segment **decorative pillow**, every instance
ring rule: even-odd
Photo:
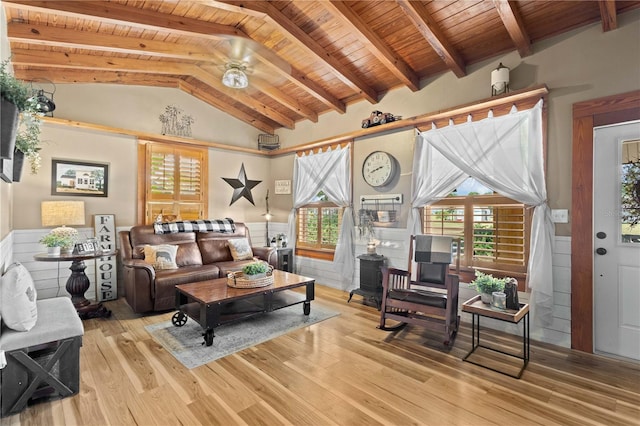
[[[31,276],[27,269],[20,262],[15,262],[8,267],[6,273],[2,276],[0,284],[0,291],[1,295],[0,308],[2,319],[6,326],[15,331],[29,331],[35,326],[37,319],[37,306],[36,304],[37,294],[35,286]]]
[[[156,270],[173,269],[177,269],[176,258],[178,247],[177,245],[162,244],[153,246],[149,245],[144,245],[144,258],[145,262],[151,264]]]
[[[235,239],[231,239],[226,242],[231,252],[234,261],[252,259],[253,257],[253,253],[251,247],[247,238],[239,238]]]

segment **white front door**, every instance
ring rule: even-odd
[[[594,236],[594,331],[595,352],[640,360],[640,158],[640,121],[596,128],[594,136],[594,191],[593,198]],[[637,220],[637,225],[630,225]]]

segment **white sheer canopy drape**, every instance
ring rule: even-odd
[[[417,141],[413,172],[411,230],[420,230],[418,208],[430,204],[443,197],[470,175],[497,193],[534,207],[532,223],[528,271],[528,286],[532,294],[531,303],[535,317],[546,326],[552,322],[553,294],[552,254],[555,231],[548,207],[543,157],[542,104],[542,99],[532,109],[495,118],[491,117],[475,122],[468,122],[422,133]]]
[[[325,193],[330,201],[343,208],[342,222],[333,262],[335,269],[345,279],[351,282],[355,265],[355,249],[354,245],[355,231],[351,195],[350,150],[349,146],[343,147],[338,146],[325,152],[305,154],[301,156],[296,156],[294,162],[293,185],[293,207],[289,215],[288,226],[291,246],[295,247],[296,239],[296,209],[310,203],[321,190]]]

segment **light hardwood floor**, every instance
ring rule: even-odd
[[[145,325],[169,319],[172,313],[144,316],[134,315],[124,300],[108,302],[113,317],[84,321],[85,333],[81,355],[81,390],[75,397],[32,405],[19,414],[1,420],[1,425],[230,425],[239,424],[280,425],[410,425],[414,424],[437,425],[531,424],[552,425],[617,425],[640,424],[640,368],[637,363],[624,362],[532,342],[531,361],[520,381],[461,360],[471,347],[470,325],[464,323],[451,350],[442,346],[440,337],[417,327],[409,327],[397,334],[377,330],[379,315],[377,309],[361,304],[358,295],[347,305],[347,293],[318,285],[314,303],[340,311],[341,315],[191,370],[185,368],[154,341],[144,329]],[[506,349],[521,347],[521,338],[492,332],[491,337]],[[487,356],[485,362],[492,362],[494,356]]]

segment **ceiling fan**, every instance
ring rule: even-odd
[[[218,67],[218,72],[222,72],[221,80],[223,85],[232,89],[245,89],[251,84],[251,75],[276,85],[284,79],[282,73],[291,74],[291,66],[267,47],[253,40],[234,36],[226,36],[215,46],[214,50]]]
[[[222,77],[222,83],[227,87],[234,89],[243,89],[247,87],[249,83],[249,80],[246,71],[247,67],[244,63],[240,63],[233,61],[225,64],[225,71]]]

